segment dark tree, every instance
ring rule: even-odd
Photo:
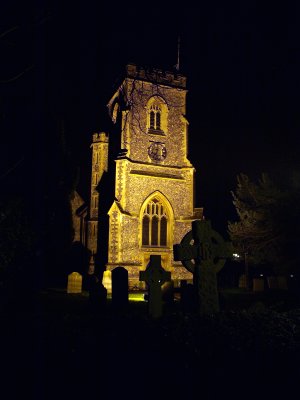
[[[235,192],[232,192],[233,201],[238,217],[238,222],[228,221],[228,232],[237,252],[244,257],[246,265],[268,264],[272,266],[275,273],[281,273],[296,272],[299,267],[299,255],[297,250],[300,244],[300,182],[295,172],[292,177],[286,177],[282,180],[271,178],[266,174],[263,174],[257,183],[250,180],[248,176],[244,174],[239,174],[237,178],[238,183]]]
[[[0,280],[2,285],[11,284],[15,284],[20,281],[27,284],[26,276],[32,275],[32,268],[27,266],[32,260],[32,255],[36,238],[30,220],[30,215],[27,205],[19,195],[2,195],[0,199]]]
[[[64,125],[61,121],[56,124],[55,120],[52,126],[49,119],[48,143],[47,150],[43,152],[44,158],[42,172],[38,177],[35,185],[40,188],[36,198],[37,212],[39,216],[39,220],[36,227],[40,238],[40,248],[44,259],[43,261],[47,279],[49,284],[64,284],[69,268],[67,264],[70,250],[74,237],[74,232],[72,221],[71,199],[76,188],[78,180],[78,175],[76,165],[73,161],[65,137]]]

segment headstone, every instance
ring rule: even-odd
[[[288,289],[287,278],[284,276],[278,276],[277,279],[278,285],[278,289],[282,290],[286,290]]]
[[[82,291],[82,275],[77,272],[72,272],[72,273],[68,275],[67,293],[81,293]]]
[[[103,272],[103,275],[102,282],[107,291],[108,294],[111,294],[112,292],[112,284],[111,271],[109,270],[107,270]]]
[[[253,278],[253,291],[256,292],[260,292],[264,291],[264,279],[262,278]]]
[[[247,286],[246,276],[247,275],[243,274],[239,277],[238,287],[243,289],[248,287]]]
[[[107,291],[106,289],[96,275],[92,275],[90,279],[89,290],[89,299],[91,304],[95,309],[99,309],[104,308],[102,307],[106,305],[107,297]]]
[[[148,308],[150,316],[154,318],[159,318],[162,314],[162,294],[161,287],[165,282],[169,281],[171,277],[171,273],[163,269],[161,265],[161,255],[150,255],[150,261],[145,271],[140,271],[139,278],[140,281],[145,281],[147,285],[149,293],[148,294]]]
[[[232,257],[232,247],[230,242],[225,242],[221,236],[211,228],[210,221],[204,220],[196,220],[192,222],[192,231],[188,232],[183,238],[180,244],[175,244],[173,247],[175,261],[181,261],[184,266],[193,274],[193,283],[195,290],[195,297],[200,314],[211,314],[219,311],[219,303],[217,285],[217,274],[224,265],[227,258]]]
[[[275,276],[268,276],[267,278],[268,288],[271,289],[278,289],[278,284],[277,277]]]
[[[112,270],[111,278],[112,276],[112,303],[114,306],[121,307],[126,306],[128,303],[128,272],[125,268],[121,267],[117,267]]]

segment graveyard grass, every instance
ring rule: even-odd
[[[10,398],[18,398],[20,393],[31,399],[63,399],[104,397],[118,399],[120,394],[131,397],[158,398],[210,399],[225,395],[231,398],[251,398],[268,398],[277,394],[289,398],[299,383],[300,306],[297,296],[286,291],[275,292],[249,293],[242,289],[220,290],[220,312],[214,315],[199,316],[196,312],[183,312],[179,301],[163,302],[163,315],[156,319],[148,316],[147,305],[140,294],[130,294],[128,304],[118,308],[114,306],[110,298],[102,305],[91,304],[88,293],[68,294],[65,289],[53,288],[37,293],[30,301],[25,297],[10,307],[10,312],[2,310],[1,314],[2,356],[2,365],[5,371],[3,382],[9,386]]]

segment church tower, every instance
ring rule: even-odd
[[[107,249],[98,248],[94,241],[93,253],[107,251],[106,271],[111,271],[118,266],[127,268],[130,288],[141,287],[139,280],[139,271],[144,270],[149,262],[150,255],[161,255],[163,269],[171,271],[171,277],[176,287],[181,279],[192,279],[192,275],[178,262],[173,260],[173,244],[179,243],[185,234],[191,230],[191,224],[193,220],[202,218],[202,208],[194,208],[194,179],[195,169],[188,159],[188,122],[186,118],[186,78],[178,73],[166,72],[156,69],[145,69],[129,63],[126,67],[125,77],[108,103],[109,114],[114,124],[115,135],[109,137],[109,158],[113,142],[117,143],[118,151],[113,155],[114,161],[114,193],[107,211],[108,217],[108,232]],[[100,237],[102,228],[97,209],[98,201],[96,185],[101,198],[101,177],[107,166],[107,137],[104,133],[93,137],[93,154],[91,200],[91,217],[88,235],[97,235],[97,223]],[[103,155],[97,154],[96,148],[103,150]],[[96,167],[99,163],[99,175]],[[98,205],[101,209],[101,199]]]

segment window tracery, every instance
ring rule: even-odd
[[[144,210],[142,220],[142,246],[159,247],[163,247],[167,246],[168,217],[166,211],[165,207],[161,201],[156,198],[152,198],[147,204]]]

